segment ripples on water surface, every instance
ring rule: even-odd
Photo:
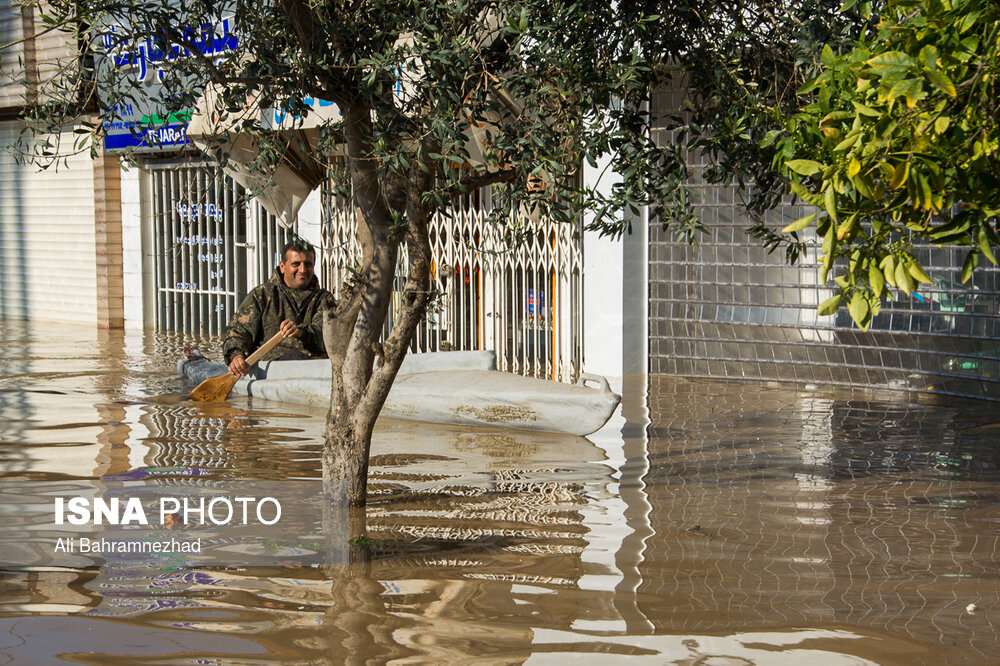
[[[590,438],[463,430],[390,422],[380,423],[373,445],[368,520],[372,562],[338,570],[303,567],[162,568],[10,566],[0,552],[0,664],[89,663],[518,663],[839,664],[990,663],[998,649],[998,420],[994,404],[973,402],[938,404],[859,394],[653,378],[647,405],[641,387],[625,386],[624,415]],[[38,528],[15,498],[39,482],[89,483],[166,471],[188,484],[318,478],[323,413],[311,408],[234,399],[222,406],[202,407],[182,399],[186,388],[174,374],[174,363],[187,340],[166,334],[93,333],[68,327],[4,326],[0,337],[0,549],[32,540]]]

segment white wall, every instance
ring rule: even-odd
[[[123,301],[125,325],[127,329],[140,329],[153,326],[152,314],[151,273],[152,262],[143,253],[143,247],[152,247],[143,236],[149,234],[149,230],[143,228],[142,198],[143,177],[142,170],[137,167],[122,167],[121,178],[123,277],[125,287]]]
[[[595,232],[584,232],[583,288],[584,294],[584,348],[583,371],[610,377],[622,377],[622,321],[623,264],[622,241],[600,236]],[[607,168],[606,160],[599,162],[595,168],[585,163],[584,178],[586,184],[605,192],[610,192],[611,185],[619,179],[617,174]],[[585,225],[593,221],[593,215],[585,217]]]
[[[317,188],[307,198],[298,212],[296,231],[299,237],[309,242],[316,248],[321,248],[321,236],[322,222],[321,189]]]
[[[648,214],[644,208],[638,216],[625,212],[633,231],[617,240],[606,237],[602,238],[595,232],[584,232],[584,371],[614,378],[613,385],[620,386],[620,377],[646,374],[648,369]],[[605,193],[621,178],[607,167],[607,159],[594,166],[585,165],[584,174],[585,183]],[[585,219],[585,223],[592,222],[592,216]]]
[[[622,243],[623,257],[622,307],[623,311],[622,374],[627,377],[645,376],[649,369],[649,341],[648,337],[649,315],[649,249],[648,208],[643,207],[636,216],[626,212],[631,221],[632,233],[625,236]]]
[[[72,157],[67,162],[40,172],[36,166],[17,164],[11,154],[2,148],[16,140],[21,124],[17,122],[2,122],[0,126],[0,319],[24,319],[92,323],[97,322],[96,257],[93,165],[88,153]],[[65,131],[62,138],[65,145],[72,146],[74,135]]]

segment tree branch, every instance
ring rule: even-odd
[[[374,370],[363,398],[364,403],[369,407],[380,409],[389,391],[419,323],[424,317],[429,296],[430,266],[432,254],[429,240],[428,223],[432,213],[422,201],[423,193],[431,188],[433,176],[414,166],[409,179],[406,207],[408,223],[405,237],[408,257],[408,276],[401,295],[402,306],[390,334],[383,344],[384,355],[382,364]],[[425,140],[424,150],[429,151],[435,149]]]
[[[506,169],[500,171],[481,173],[464,178],[445,191],[448,195],[454,196],[467,193],[489,185],[512,182],[516,178],[518,171],[511,169]]]

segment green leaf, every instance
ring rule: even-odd
[[[880,297],[884,291],[885,285],[884,277],[882,271],[874,262],[870,264],[869,271],[869,283],[876,297]]]
[[[900,51],[890,51],[878,55],[866,61],[866,65],[875,73],[881,76],[904,73],[910,68],[916,65],[915,61],[908,55]]]
[[[821,52],[821,60],[824,65],[828,67],[834,62],[835,56],[832,49],[829,44],[825,44]]]
[[[927,93],[923,89],[923,82],[918,79],[911,79],[904,89],[903,92],[908,108],[914,108],[918,102],[927,97]]]
[[[964,283],[970,279],[978,263],[978,258],[979,254],[976,249],[972,249],[968,253],[963,263],[961,274],[961,282]]]
[[[832,258],[833,250],[836,244],[836,236],[834,224],[830,224],[824,236],[824,239],[822,247],[828,266],[832,263]]]
[[[851,133],[844,139],[834,147],[833,152],[842,152],[849,149],[857,144],[861,137],[861,133]]]
[[[824,204],[826,211],[834,222],[838,222],[836,193],[832,183],[830,182],[824,195]]]
[[[915,285],[913,279],[909,274],[904,265],[904,261],[896,262],[894,276],[897,288],[901,289],[908,295],[913,293]]]
[[[817,313],[820,315],[825,316],[833,314],[839,309],[842,301],[842,294],[836,294],[836,295],[825,300],[817,308]]]
[[[981,13],[980,11],[974,11],[964,16],[959,26],[959,34],[966,32],[968,30],[975,25],[979,18]]]
[[[920,264],[919,264],[915,258],[908,264],[907,269],[910,275],[919,282],[930,284],[934,282],[928,275]]]
[[[880,117],[882,114],[878,111],[856,101],[852,101],[853,106],[859,114],[870,117]]]
[[[954,84],[949,77],[939,70],[935,69],[930,69],[926,71],[927,77],[940,91],[951,97],[955,97],[957,93],[956,88]]]
[[[797,90],[797,95],[804,95],[814,90],[818,87],[819,83],[819,79],[818,77],[809,81]]]
[[[992,245],[996,245],[1000,244],[1000,239],[990,224],[986,223],[979,228],[986,234],[988,242]]]
[[[823,197],[811,192],[801,184],[797,183],[791,183],[790,188],[800,199],[812,206],[821,206],[823,203]]]
[[[785,166],[792,171],[800,174],[804,176],[811,176],[825,169],[824,165],[813,160],[803,159],[795,159],[785,162]]]
[[[885,280],[892,288],[898,288],[898,287],[895,277],[895,269],[896,267],[894,257],[891,255],[887,255],[879,264],[885,278]]]
[[[783,233],[789,233],[801,230],[809,226],[813,222],[817,215],[817,213],[813,213],[813,214],[803,217],[788,225],[780,231]]]
[[[937,69],[937,60],[940,54],[940,53],[936,46],[932,45],[927,45],[921,48],[919,57],[926,67],[930,69]]]
[[[930,210],[935,209],[935,203],[931,188],[931,183],[929,178],[922,176],[918,179],[921,189],[921,195],[922,207],[926,210]]]
[[[871,319],[869,304],[867,297],[858,289],[853,294],[848,307],[848,311],[857,326],[866,331]]]
[[[964,234],[970,229],[970,217],[966,215],[958,215],[947,222],[932,228],[927,234],[928,238],[937,242],[946,237]]]
[[[978,239],[978,245],[980,250],[993,265],[997,265],[997,260],[992,250],[989,238],[986,232],[983,228],[980,228]]]
[[[821,127],[836,121],[849,119],[854,117],[854,114],[848,111],[835,111],[824,116],[820,122]]]

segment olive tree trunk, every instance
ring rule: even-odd
[[[431,253],[428,238],[428,220],[431,212],[423,201],[423,195],[432,185],[431,176],[415,164],[408,177],[382,183],[375,161],[366,156],[372,134],[371,115],[367,107],[344,109],[349,164],[357,213],[358,236],[362,246],[362,260],[355,279],[332,312],[327,312],[324,323],[324,340],[331,363],[332,376],[330,404],[324,436],[323,477],[325,492],[330,499],[345,495],[351,507],[365,506],[370,444],[374,425],[428,303]],[[392,297],[398,252],[405,240],[408,275],[400,296],[400,308],[388,338],[379,342]],[[424,154],[433,152],[430,145]]]

